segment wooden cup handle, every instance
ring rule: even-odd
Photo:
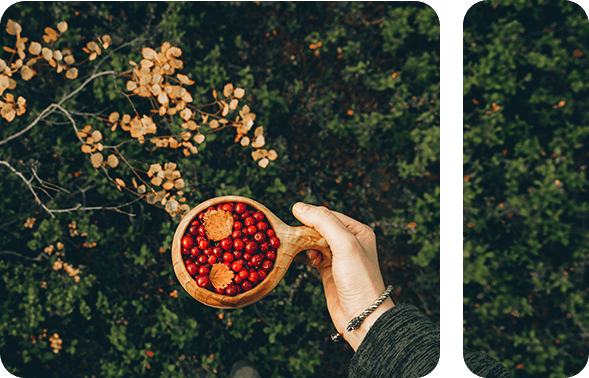
[[[292,227],[292,231],[297,237],[296,242],[298,253],[297,251],[294,260],[310,266],[314,266],[304,252],[307,250],[317,250],[321,252],[322,258],[321,262],[314,267],[327,267],[331,265],[332,259],[332,253],[328,244],[324,237],[317,231],[314,228],[306,226],[301,226],[299,227]]]

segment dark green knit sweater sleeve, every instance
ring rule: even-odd
[[[469,370],[479,377],[490,378],[510,378],[512,377],[506,367],[485,353],[472,350],[465,347],[463,349],[463,356],[465,363]]]
[[[439,359],[439,328],[425,316],[422,312],[412,305],[408,304],[397,304],[392,308],[384,313],[373,325],[358,348],[350,363],[349,372],[349,378],[373,378],[386,377],[415,378],[427,375],[436,367]]]

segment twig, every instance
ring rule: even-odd
[[[0,159],[0,164],[4,164],[25,182],[33,194],[35,198],[35,201],[39,204],[50,214],[52,218],[55,218],[50,209],[47,208],[41,201],[34,190],[30,183],[32,179],[28,180],[24,177],[24,175],[12,167],[8,162],[1,160]]]
[[[13,255],[26,259],[36,261],[41,261],[42,259],[42,257],[46,257],[48,256],[44,253],[43,252],[38,255],[37,257],[33,258],[26,256],[23,255],[16,252],[10,251],[0,251],[0,254],[8,254]]]

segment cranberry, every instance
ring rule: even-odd
[[[197,235],[195,239],[197,245],[199,241],[200,243],[200,240],[204,240],[205,238],[203,236],[199,235]]]
[[[271,270],[273,267],[273,262],[269,260],[264,260],[262,263],[262,269],[267,272]]]
[[[255,234],[258,231],[255,225],[251,225],[246,228],[246,230],[247,234],[251,236]]]
[[[211,284],[210,277],[207,275],[199,275],[196,280],[197,285],[200,287],[209,287]]]
[[[207,256],[211,256],[213,253],[213,249],[209,247],[210,248],[208,248],[204,250],[203,249],[203,253]]]
[[[204,250],[208,248],[209,246],[209,241],[205,239],[201,239],[198,243],[198,245],[199,249]]]
[[[241,284],[243,280],[240,276],[236,275],[233,280],[234,283],[237,284]]]
[[[231,266],[231,268],[234,272],[238,272],[242,270],[243,266],[239,261],[234,261]]]
[[[261,232],[256,232],[253,237],[254,241],[259,242],[257,243],[262,243],[266,239],[266,235],[265,234]]]
[[[206,265],[201,265],[198,270],[199,274],[202,275],[208,275],[210,272],[210,268]]]
[[[190,223],[192,227],[193,226],[197,226],[197,228],[200,224],[200,221],[196,219],[194,220]]]
[[[190,253],[190,249],[182,247],[181,248],[181,253],[185,255]]]
[[[231,296],[233,296],[237,294],[237,287],[234,285],[230,285],[226,287],[225,290],[226,295]]]
[[[280,241],[278,237],[274,236],[270,238],[269,242],[272,248],[274,249],[278,249],[280,245]]]
[[[242,239],[244,243],[246,243],[250,241],[250,238],[248,237],[243,237]]]
[[[276,253],[274,251],[270,250],[271,251],[266,252],[266,258],[270,260],[274,260],[276,256]]]
[[[240,259],[242,256],[242,252],[235,250],[237,251],[233,251],[233,256],[234,254],[235,259]]]
[[[214,247],[212,251],[214,256],[219,258],[223,256],[224,251],[221,247],[217,246],[215,247]]]
[[[261,221],[257,223],[256,226],[259,231],[264,231],[264,232],[268,230],[268,223]]]
[[[233,254],[229,252],[225,252],[223,255],[223,260],[227,262],[231,262],[235,259],[234,258]]]
[[[275,236],[275,231],[272,229],[268,229],[267,232],[266,231],[268,237],[270,238]]]
[[[252,266],[256,266],[261,264],[263,259],[263,258],[261,254],[257,254],[253,256],[252,257],[250,261],[252,265]]]
[[[263,221],[265,217],[263,213],[261,211],[258,211],[254,212],[252,216],[253,216],[255,220],[259,221]]]
[[[256,220],[252,217],[248,217],[244,219],[244,225],[247,226],[251,226],[255,224],[256,222]]]
[[[245,249],[247,253],[251,254],[255,253],[258,249],[258,245],[257,243],[253,241],[249,241],[245,246]]]
[[[201,212],[200,214],[199,212],[198,219],[198,220],[202,222],[205,214],[205,212]]]
[[[225,289],[217,288],[214,290],[219,294],[225,294]]]
[[[231,237],[234,239],[238,239],[242,237],[243,236],[243,232],[240,230],[234,230],[232,233]]]
[[[260,280],[261,281],[266,278],[267,274],[267,272],[263,270],[260,270],[256,273],[258,273]]]
[[[217,257],[213,255],[212,255],[208,257],[207,262],[212,265],[213,263],[214,265],[217,261]]]
[[[239,214],[243,214],[246,210],[246,205],[242,203],[236,203],[234,207],[234,211]]]
[[[194,244],[194,239],[190,236],[186,236],[182,238],[181,243],[183,247],[187,248],[191,248]]]
[[[197,257],[197,262],[200,264],[206,264],[208,261],[208,256],[202,254]]]
[[[238,274],[240,278],[245,279],[247,279],[249,275],[249,271],[245,268],[241,269]]]
[[[222,263],[230,269],[231,265],[231,263],[227,261],[223,261]]]
[[[235,221],[233,225],[234,230],[239,230],[243,227],[243,223],[239,221]]]
[[[241,218],[242,217],[238,214],[235,213],[231,216],[233,216],[234,221],[239,221]]]
[[[233,241],[231,238],[227,237],[228,238],[225,238],[220,241],[220,245],[223,249],[227,250],[231,248],[233,245]]]
[[[204,237],[206,234],[206,230],[204,226],[205,225],[200,225],[202,226],[199,226],[198,230],[198,234]]]
[[[194,256],[198,256],[201,252],[199,248],[195,246],[190,249],[190,254]]]
[[[192,225],[189,227],[189,231],[188,231],[190,235],[197,235],[198,233],[198,226]]]
[[[257,283],[259,280],[259,276],[257,272],[253,271],[252,270],[249,274],[248,279],[250,281],[253,283]]]
[[[249,253],[247,252],[243,254],[243,258],[245,261],[249,261],[251,259],[252,255]]]
[[[251,289],[252,289],[253,286],[251,282],[249,281],[244,281],[241,283],[241,287],[243,291],[247,291]]]
[[[190,264],[186,266],[187,271],[192,275],[196,275],[199,271],[198,267],[194,264]]]
[[[236,250],[240,251],[244,249],[245,245],[244,241],[241,239],[235,239],[233,242],[233,248]]]
[[[259,245],[259,250],[262,252],[268,252],[270,250],[270,246],[268,242],[265,241]]]
[[[233,204],[229,203],[226,203],[221,206],[221,209],[224,211],[231,212],[229,213],[233,212],[234,208]]]

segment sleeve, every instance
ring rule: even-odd
[[[392,308],[384,313],[373,325],[358,348],[350,363],[349,370],[349,378],[362,378],[369,377],[373,378],[386,377],[412,378],[422,377],[433,371],[439,361],[439,337],[440,333],[438,327],[425,316],[419,309],[409,304],[397,304]]]
[[[488,378],[510,378],[512,377],[506,367],[488,355],[482,352],[478,352],[465,347],[463,349],[463,356],[465,363],[469,370],[475,374],[476,376]]]

